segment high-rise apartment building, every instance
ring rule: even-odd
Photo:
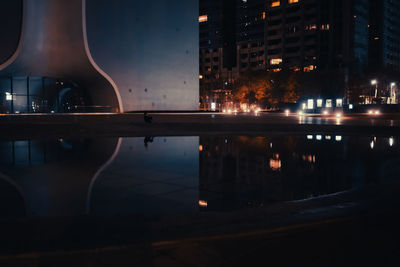
[[[353,74],[363,74],[368,67],[371,53],[369,44],[370,16],[370,0],[236,0],[217,7],[206,6],[205,3],[210,1],[202,0],[200,4],[201,15],[211,14],[208,21],[202,22],[200,28],[205,31],[207,26],[217,30],[219,23],[211,16],[218,16],[218,8],[225,9],[227,4],[231,8],[235,5],[235,15],[230,17],[228,21],[235,25],[236,55],[223,53],[224,47],[217,45],[219,41],[213,39],[213,33],[208,34],[208,39],[201,37],[201,56],[202,66],[200,70],[203,77],[202,85],[210,84],[208,78],[223,77],[226,70],[222,64],[215,69],[213,61],[223,61],[236,62],[236,66],[230,66],[231,80],[220,81],[220,85],[228,84],[242,73],[250,69],[254,70],[277,71],[288,69],[295,71],[312,72],[336,73],[338,92],[344,94],[344,88]],[[223,31],[222,35],[229,35],[233,32]],[[387,18],[386,24],[395,22]],[[208,88],[215,89],[219,88],[212,85]],[[215,46],[205,46],[206,42]],[[213,51],[217,51],[213,55],[209,55]],[[231,60],[234,56],[237,60]]]
[[[374,71],[381,69],[387,69],[396,72],[400,71],[400,0],[370,0],[371,4],[371,10],[373,10],[370,15],[370,50],[369,59]]]

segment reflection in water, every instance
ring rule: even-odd
[[[249,207],[263,206],[273,202],[299,200],[353,189],[367,184],[387,182],[394,179],[398,179],[396,173],[400,173],[400,153],[392,144],[395,138],[387,143],[385,138],[374,141],[375,147],[374,151],[369,150],[367,145],[369,141],[369,137],[344,137],[340,135],[311,134],[304,136],[277,136],[250,138],[246,137],[203,137],[200,142],[202,147],[200,159],[200,199],[208,205],[199,205],[205,210],[225,210]]]
[[[400,151],[397,137],[357,137],[318,133],[309,133],[302,135],[273,135],[261,137],[229,136],[181,137],[161,137],[119,138],[41,141],[0,141],[0,213],[4,216],[74,216],[87,215],[104,216],[126,214],[144,214],[183,213],[200,211],[222,211],[264,206],[276,202],[298,200],[354,189],[368,184],[387,183],[397,179],[400,172]]]

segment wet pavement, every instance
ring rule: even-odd
[[[365,266],[371,263],[385,262],[384,267],[397,261],[400,182],[400,137],[396,135],[354,135],[310,131],[302,134],[229,135],[114,137],[47,138],[37,139],[4,139],[0,141],[0,224],[1,228],[0,261],[3,266],[29,265],[34,266],[128,266],[132,264],[147,266],[179,265],[184,266],[239,266],[279,260],[284,267],[295,264],[302,266],[335,266],[346,263]]]
[[[346,116],[340,118],[275,114],[245,115],[197,114],[152,114],[153,123],[144,123],[143,114],[105,115],[0,116],[0,193],[0,266],[232,266],[276,264],[280,266],[398,266],[400,197],[400,115],[369,116],[365,114]]]

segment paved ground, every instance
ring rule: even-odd
[[[150,114],[153,118],[152,123],[144,123],[143,114],[78,114],[72,115],[68,114],[54,115],[0,115],[0,138],[8,138],[12,136],[18,138],[42,138],[48,136],[58,136],[62,137],[79,136],[159,136],[182,135],[180,136],[211,134],[260,134],[266,132],[282,132],[286,133],[307,132],[331,132],[351,134],[357,134],[361,132],[365,134],[393,134],[400,133],[400,114],[385,114],[377,116],[370,116],[366,114],[353,114],[344,116],[339,119],[334,116],[310,116],[300,117],[296,115],[274,114],[262,114],[258,116],[250,115],[227,115],[207,113],[156,113]]]

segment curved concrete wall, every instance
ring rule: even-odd
[[[199,0],[148,0],[144,1],[134,0],[87,0],[87,18],[88,40],[94,59],[114,80],[119,88],[125,111],[138,110],[197,110],[199,101],[199,25],[198,21],[199,5]]]
[[[111,106],[116,111],[123,111],[118,90],[113,82],[96,64],[92,59],[87,43],[86,30],[86,10],[85,8],[86,0],[23,0],[23,15],[20,42],[13,56],[7,61],[0,66],[0,75],[13,76],[44,76],[72,80],[89,91],[92,102],[97,105],[104,106]]]
[[[143,110],[198,110],[199,91],[198,22],[198,0],[149,0],[145,1],[127,0],[23,0],[23,9],[22,32],[18,48],[15,28],[10,32],[10,39],[5,40],[8,48],[0,58],[0,76],[44,76],[71,80],[88,89],[95,105],[110,105],[122,111]],[[11,12],[18,16],[17,0]],[[18,18],[9,22],[18,30]],[[15,0],[4,0],[11,3]],[[98,67],[95,60],[104,71]],[[12,50],[16,51],[12,57]],[[6,25],[0,25],[1,29]]]

